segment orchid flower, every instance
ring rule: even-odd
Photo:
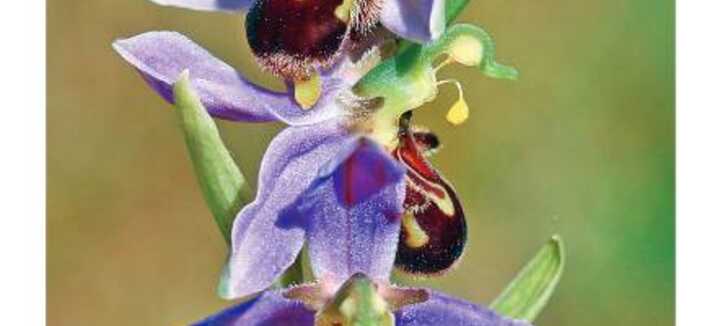
[[[466,233],[464,215],[454,190],[427,161],[424,154],[435,148],[432,133],[414,131],[409,122],[409,112],[434,98],[440,85],[448,81],[436,81],[436,73],[445,64],[455,62],[479,68],[491,77],[513,78],[515,70],[495,63],[492,42],[485,32],[471,25],[455,25],[439,39],[423,46],[416,46],[381,63],[377,49],[368,51],[358,62],[347,58],[322,76],[325,80],[316,105],[310,110],[303,109],[290,93],[274,92],[250,83],[237,72],[182,35],[170,32],[151,32],[113,43],[116,51],[137,69],[150,86],[168,101],[172,101],[172,86],[182,71],[189,71],[189,80],[210,114],[220,118],[243,121],[281,121],[290,125],[272,140],[262,160],[257,194],[254,201],[243,208],[233,222],[231,254],[220,289],[222,295],[229,298],[243,297],[265,289],[293,263],[306,241],[315,275],[322,279],[342,280],[359,271],[374,279],[387,276],[395,259],[398,267],[410,273],[431,274],[441,273],[451,267],[462,254]],[[460,124],[467,116],[467,108],[461,92],[460,100],[449,110],[448,120]],[[366,223],[374,224],[375,230],[353,232]],[[337,255],[353,252],[351,261],[338,260]],[[445,54],[449,59],[434,67],[434,59]]]

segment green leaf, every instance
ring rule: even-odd
[[[494,301],[490,307],[503,315],[517,319],[533,321],[544,308],[555,289],[563,272],[565,261],[565,252],[563,242],[559,235],[554,235],[546,244]]]
[[[228,244],[230,243],[230,233],[233,220],[240,208],[252,199],[252,193],[246,180],[224,145],[214,121],[209,115],[192,88],[189,79],[189,73],[185,70],[173,87],[176,111],[198,182],[207,204],[221,232]]]

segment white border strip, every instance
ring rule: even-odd
[[[2,65],[0,76],[1,115],[0,140],[0,182],[2,189],[0,204],[2,215],[0,219],[0,255],[3,264],[0,270],[0,308],[3,324],[26,325],[44,325],[46,316],[45,309],[45,123],[45,52],[45,2],[41,0],[7,1],[0,24],[0,32],[3,48],[0,52]]]
[[[677,103],[678,157],[677,164],[678,206],[677,223],[678,257],[677,281],[678,325],[720,325],[718,298],[720,291],[720,103],[720,84],[717,80],[720,76],[720,43],[717,36],[720,31],[720,1],[677,0],[677,69]]]

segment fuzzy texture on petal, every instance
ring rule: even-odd
[[[532,326],[528,322],[513,320],[502,316],[487,308],[480,306],[436,292],[430,292],[430,296],[429,300],[422,303],[406,306],[395,313],[396,319],[396,325],[401,326],[451,325],[458,326]]]
[[[314,317],[314,312],[310,311],[299,301],[290,300],[283,297],[279,291],[270,291],[262,294],[256,298],[220,312],[192,325],[197,326],[254,326],[269,325],[304,326],[313,325]]]
[[[337,156],[335,160],[323,168],[321,175],[301,198],[302,203],[299,207],[298,214],[308,219],[308,247],[313,271],[320,281],[333,285],[339,285],[354,274],[360,272],[377,281],[387,281],[395,259],[405,186],[404,179],[405,169],[371,140],[361,139],[345,147],[345,151]]]
[[[265,289],[290,266],[301,249],[305,238],[305,218],[286,218],[294,215],[297,208],[293,205],[299,195],[307,189],[318,174],[319,167],[338,154],[348,137],[338,124],[329,124],[287,128],[273,139],[264,156],[260,168],[258,186],[258,193],[254,201],[243,208],[234,221],[232,236],[232,250],[227,269],[228,279],[222,282],[227,287],[219,289],[222,296],[229,298],[242,297]]]
[[[252,0],[149,0],[152,2],[161,5],[168,6],[172,6],[196,10],[215,11],[225,11],[234,12],[247,9],[251,6],[254,1]]]
[[[350,88],[350,81],[343,79],[344,72],[353,67],[349,65],[339,65],[321,75],[322,87],[318,102],[309,109],[303,109],[295,102],[293,86],[289,84],[287,92],[275,92],[249,82],[238,72],[183,35],[175,32],[161,31],[146,33],[114,42],[113,47],[126,61],[136,68],[149,85],[167,101],[173,103],[172,87],[181,72],[187,69],[193,86],[208,112],[215,117],[229,120],[258,122],[279,120],[291,125],[308,125],[339,117],[344,111],[337,101],[340,92]]]
[[[159,31],[161,32],[150,32],[114,42],[113,47],[126,61],[136,68],[149,85],[167,101],[173,103],[172,87],[182,71],[188,69],[191,82],[202,102],[211,115],[222,119],[249,121],[272,121],[277,119],[270,111],[269,107],[294,105],[286,94],[274,92],[260,87],[249,82],[230,66],[215,57],[186,37],[176,32]]]
[[[405,39],[420,43],[425,43],[438,38],[445,31],[445,0],[385,0],[383,6],[380,19],[381,23],[387,28],[394,33]]]

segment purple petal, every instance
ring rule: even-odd
[[[269,291],[249,301],[223,311],[204,320],[192,325],[199,326],[254,326],[269,325],[304,326],[313,325],[314,319],[314,313],[306,308],[301,302],[287,299],[282,296],[280,292],[276,291]]]
[[[216,117],[231,120],[254,121],[271,121],[277,119],[267,108],[273,106],[286,106],[293,105],[285,94],[269,91],[253,84],[245,79],[236,71],[181,34],[174,32],[149,32],[130,38],[114,42],[113,47],[121,56],[138,70],[143,78],[168,102],[173,103],[172,86],[182,71],[189,70],[191,82],[210,114]]]
[[[401,326],[449,325],[466,326],[531,326],[528,322],[513,320],[502,316],[487,308],[480,306],[436,292],[430,292],[430,296],[429,300],[422,303],[406,306],[395,313],[396,317],[396,325]]]
[[[173,6],[197,10],[218,11],[238,11],[246,9],[253,3],[253,0],[150,0],[150,1],[160,5]]]
[[[420,43],[424,43],[438,38],[445,31],[445,0],[385,0],[383,6],[380,20],[383,25],[391,31],[403,38]]]
[[[305,220],[301,218],[286,218],[294,215],[295,209],[293,205],[298,196],[306,190],[318,173],[319,166],[328,161],[340,151],[347,136],[337,124],[328,124],[287,128],[272,141],[264,156],[260,167],[258,193],[254,201],[243,208],[234,221],[232,236],[232,251],[227,270],[228,278],[224,283],[228,286],[220,290],[223,296],[232,298],[245,296],[262,290],[271,285],[274,280],[290,266],[302,247],[305,235]]]
[[[324,167],[321,176],[301,198],[302,202],[298,213],[308,218],[308,245],[312,268],[318,278],[323,282],[338,285],[354,274],[360,272],[377,281],[387,281],[394,262],[397,246],[400,217],[405,188],[404,179],[405,170],[376,144],[363,138],[346,147],[346,151],[333,162]]]

